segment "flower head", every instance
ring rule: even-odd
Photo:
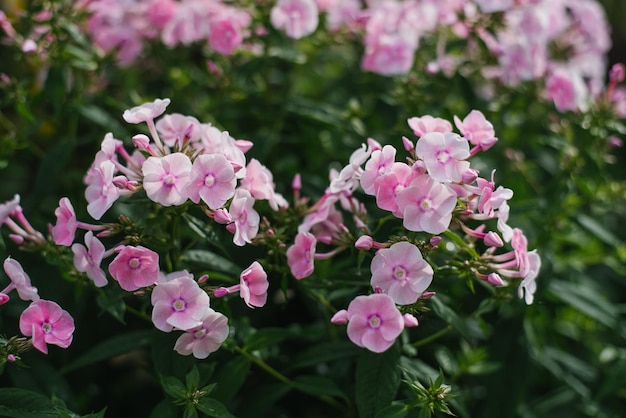
[[[40,299],[37,288],[31,285],[31,280],[27,273],[23,269],[21,265],[18,261],[9,257],[3,262],[3,267],[5,272],[11,281],[8,287],[2,291],[3,294],[7,294],[13,289],[17,290],[20,299],[35,301]]]
[[[135,124],[152,120],[161,115],[170,103],[170,98],[164,99],[157,99],[152,102],[145,103],[139,106],[137,106],[125,111],[122,116],[126,122]]]
[[[57,222],[51,231],[54,241],[58,245],[68,246],[72,245],[77,227],[77,221],[74,209],[70,201],[66,196],[59,201],[59,206],[55,211]]]
[[[124,290],[131,291],[154,284],[158,280],[159,274],[159,255],[155,252],[142,246],[123,246],[119,253],[109,265],[109,271],[112,277],[117,281]]]
[[[199,325],[189,330],[180,336],[175,343],[174,350],[182,355],[186,355],[193,354],[194,358],[202,359],[206,358],[211,353],[216,351],[226,339],[229,333],[228,321],[227,317],[222,314],[217,312],[210,308],[208,308],[204,317]]]
[[[470,163],[464,160],[470,156],[468,141],[456,134],[450,133],[430,132],[420,137],[415,147],[416,156],[423,160],[428,172],[433,179],[442,182],[461,182],[463,173],[469,169]]]
[[[314,262],[317,240],[313,234],[309,232],[299,232],[296,236],[294,244],[288,248],[286,253],[289,266],[292,273],[296,279],[302,279],[311,275],[314,270]]]
[[[193,163],[190,182],[188,188],[188,193],[190,200],[197,203],[202,199],[211,209],[215,210],[220,208],[235,194],[236,179],[234,169],[228,160],[221,154],[204,154],[197,157]]]
[[[319,19],[318,15],[319,13],[317,5],[314,0],[278,0],[271,11],[270,17],[272,25],[278,29],[283,29],[290,38],[298,39],[313,33],[317,27]]]
[[[250,266],[241,273],[240,278],[240,295],[249,307],[260,307],[264,306],[267,300],[267,292],[269,285],[267,278],[267,275],[260,263],[255,260]]]
[[[66,349],[71,344],[75,328],[73,319],[70,314],[54,302],[41,299],[33,302],[22,312],[19,322],[20,331],[26,336],[32,337],[32,344],[38,350],[46,354],[48,353],[47,344],[52,344]]]
[[[187,200],[187,189],[189,185],[192,168],[192,164],[188,156],[179,152],[166,155],[163,157],[157,157],[151,156],[142,164],[143,182],[143,186],[148,197],[152,200],[164,206],[181,205]]]
[[[105,248],[98,238],[94,236],[93,231],[87,231],[84,238],[85,246],[79,243],[73,244],[71,248],[74,255],[73,261],[75,266],[78,271],[86,273],[88,277],[92,280],[97,287],[104,287],[108,282],[105,273],[100,266],[105,252]]]
[[[152,320],[156,328],[165,332],[169,332],[174,328],[188,330],[201,325],[209,309],[210,301],[208,294],[200,288],[197,282],[192,277],[180,277],[164,282],[159,283],[153,290],[151,296],[151,301],[153,305]]]

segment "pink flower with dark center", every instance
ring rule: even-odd
[[[173,329],[190,330],[201,325],[210,307],[210,300],[208,295],[198,284],[192,277],[180,277],[164,282],[158,283],[151,293],[151,302],[153,306],[152,316],[152,320],[156,328],[165,332],[169,332]]]
[[[308,232],[299,232],[296,236],[294,244],[288,248],[286,253],[289,267],[294,277],[299,280],[309,276],[314,272],[314,262],[317,240],[313,234]]]
[[[404,329],[405,321],[390,296],[382,293],[376,293],[366,296],[357,296],[349,305],[347,310],[341,310],[334,315],[331,321],[336,324],[348,322],[347,333],[350,340],[355,344],[377,353],[383,352],[390,348]]]
[[[116,167],[111,161],[105,160],[92,169],[88,178],[89,183],[85,191],[85,196],[88,203],[87,208],[88,213],[98,221],[120,196],[119,189],[112,183],[116,172]]]
[[[318,26],[319,14],[318,8],[314,0],[278,0],[271,11],[270,18],[272,24],[275,28],[284,30],[288,37],[298,39],[313,33]]]
[[[420,137],[415,147],[415,152],[418,158],[422,159],[431,177],[440,182],[461,182],[463,173],[469,170],[470,163],[464,160],[470,156],[468,141],[456,134],[450,133],[430,132]]]
[[[144,163],[142,167],[143,179],[143,186],[148,197],[152,200],[164,206],[175,206],[183,204],[187,198],[187,189],[189,185],[192,168],[192,164],[188,156],[179,152],[167,155],[163,157],[149,157]]]
[[[109,265],[109,271],[111,275],[120,285],[124,290],[130,291],[134,291],[140,288],[152,285],[158,280],[159,274],[159,255],[155,252],[142,246],[123,246],[116,257]]]
[[[258,232],[259,229],[260,217],[253,207],[255,200],[247,190],[241,189],[237,189],[229,207],[229,213],[234,221],[235,229],[233,240],[235,245],[241,246],[251,242]]]
[[[220,313],[216,312],[209,307],[200,325],[189,330],[180,336],[175,343],[174,350],[181,355],[186,355],[193,354],[194,358],[202,359],[207,358],[209,354],[215,352],[227,338],[229,333],[228,321],[227,317]]]
[[[397,204],[398,202],[398,209],[403,215],[403,225],[408,229],[412,231],[424,231],[433,234],[439,234],[445,231],[448,227],[451,221],[453,211],[456,206],[457,200],[456,194],[446,185],[433,180],[428,174],[423,174],[413,179],[409,186],[398,193]]]
[[[66,196],[59,201],[59,206],[55,211],[57,221],[51,232],[54,242],[58,245],[70,246],[73,243],[77,226],[77,221],[74,209],[70,201]]]
[[[408,119],[407,122],[409,126],[413,131],[416,136],[420,137],[430,132],[434,132],[447,133],[452,132],[452,126],[450,122],[444,119],[430,116],[431,115],[426,115],[421,117],[413,117]]]
[[[48,352],[47,344],[51,344],[56,345],[62,348],[66,348],[71,344],[75,328],[73,319],[70,314],[53,301],[42,300],[38,300],[33,302],[24,310],[20,316],[19,324],[20,330],[24,336],[32,337],[32,345],[38,350],[45,354],[49,353]]]
[[[75,267],[78,271],[86,273],[89,278],[93,281],[96,287],[104,287],[108,282],[105,273],[100,266],[105,252],[105,246],[94,236],[92,231],[87,231],[84,238],[85,246],[77,243],[72,245],[71,249],[74,254],[73,262]]]
[[[235,193],[236,181],[235,173],[233,168],[229,161],[221,154],[204,154],[197,157],[193,163],[188,190],[189,199],[196,203],[202,199],[211,209],[216,210],[222,207]]]
[[[396,304],[404,305],[415,303],[419,297],[431,284],[434,272],[431,266],[424,260],[420,251],[416,246],[408,242],[397,242],[389,248],[378,250],[371,263],[372,278],[370,282],[373,288],[380,288],[382,292],[389,295]]]
[[[20,299],[35,301],[40,299],[37,288],[31,285],[31,280],[27,273],[23,269],[21,265],[17,260],[7,257],[3,264],[4,271],[12,282],[0,293],[7,295],[6,303],[8,300],[8,293],[14,289],[17,290]]]

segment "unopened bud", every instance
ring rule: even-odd
[[[150,146],[150,140],[148,136],[144,134],[137,134],[132,137],[132,142],[134,146],[140,150],[144,151],[148,151],[148,150]]]
[[[411,314],[407,313],[403,315],[403,320],[405,328],[406,327],[415,327],[419,325],[417,318]]]
[[[615,83],[619,83],[625,80],[626,70],[624,64],[620,63],[615,63],[610,70],[609,75],[610,82]]]
[[[434,248],[436,248],[442,239],[441,236],[433,236],[429,241],[429,245]]]
[[[372,152],[376,150],[380,150],[382,149],[382,145],[379,142],[372,138],[368,138],[367,141],[368,146]]]
[[[248,151],[254,146],[253,142],[246,140],[239,139],[235,140],[235,146],[245,154]]]
[[[402,137],[402,141],[404,148],[407,152],[409,152],[413,151],[415,147],[412,141],[410,141],[407,137],[403,136]]]
[[[330,321],[331,323],[336,324],[344,324],[348,323],[348,315],[347,310],[343,309],[334,314]]]
[[[197,283],[200,284],[201,284],[207,281],[209,277],[208,274],[204,274],[197,279]]]
[[[220,298],[228,294],[229,292],[229,290],[228,289],[224,287],[222,287],[215,289],[213,292],[214,297]]]
[[[12,363],[18,360],[18,357],[13,354],[8,354],[7,356],[7,360],[8,362],[12,362]]]
[[[299,190],[297,191],[301,190],[302,186],[301,177],[299,173],[297,174],[295,174],[293,179],[292,182],[292,188],[294,191]]]
[[[477,179],[479,174],[477,170],[473,169],[469,169],[462,173],[461,183],[466,184],[473,184],[476,180]]]
[[[233,221],[232,217],[226,209],[219,209],[214,212],[213,217],[213,218],[217,223],[222,224],[228,224],[232,222]]]
[[[10,298],[8,295],[4,293],[0,293],[0,305],[2,305],[8,302]]]
[[[504,284],[503,280],[501,278],[498,274],[494,272],[495,273],[490,273],[487,277],[487,282],[495,286],[503,286]]]
[[[359,249],[360,250],[368,250],[372,248],[373,244],[373,239],[371,236],[367,235],[363,235],[357,239],[355,243],[355,248]]]
[[[489,231],[485,236],[483,239],[484,244],[489,247],[499,247],[497,248],[503,247],[504,244],[502,240],[498,234],[492,231]]]
[[[22,245],[25,241],[24,237],[20,235],[14,234],[9,234],[9,238],[16,244],[18,245]]]

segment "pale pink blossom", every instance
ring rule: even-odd
[[[206,40],[210,33],[209,16],[212,9],[212,2],[207,2],[203,0],[187,1],[179,2],[174,14],[165,24],[161,33],[161,39],[165,45],[171,48],[179,44],[188,45],[197,41]]]
[[[257,235],[259,229],[260,215],[255,211],[253,207],[255,200],[247,190],[241,189],[237,189],[229,207],[229,213],[234,221],[235,229],[233,240],[234,244],[238,246],[242,246],[251,242],[253,238]]]
[[[166,114],[156,122],[156,127],[161,139],[170,149],[176,145],[182,146],[184,139],[193,142],[199,141],[201,134],[200,122],[196,118],[176,113]]]
[[[234,169],[227,159],[221,154],[202,154],[195,159],[192,166],[189,185],[187,187],[188,198],[197,204],[201,198],[211,209],[216,210],[222,207],[235,193],[236,179]]]
[[[122,117],[126,122],[136,124],[153,120],[157,117],[164,113],[167,107],[171,102],[169,98],[164,99],[156,99],[152,102],[148,102],[124,111]]]
[[[86,273],[89,278],[93,281],[96,287],[104,287],[108,282],[105,273],[100,266],[105,252],[105,248],[98,238],[94,236],[92,231],[87,231],[84,237],[85,246],[79,243],[73,244],[71,248],[74,255],[73,261],[75,267],[78,271]]]
[[[480,149],[487,150],[497,142],[497,138],[495,136],[495,131],[492,124],[488,121],[486,119],[483,113],[478,110],[473,110],[461,121],[458,117],[454,116],[455,125],[466,139],[475,146],[480,146]]]
[[[43,300],[40,299],[33,302],[24,310],[20,316],[19,323],[20,330],[22,334],[28,337],[32,337],[32,345],[38,350],[45,354],[49,353],[48,352],[47,344],[51,344],[56,345],[62,348],[66,348],[71,344],[75,328],[73,319],[70,314],[53,301]]]
[[[88,179],[88,184],[85,193],[85,197],[88,203],[87,207],[87,211],[94,219],[99,220],[120,196],[120,192],[117,187],[113,184],[113,179],[116,172],[116,166],[110,161],[107,160],[102,162],[97,166],[92,169]]]
[[[311,232],[299,232],[295,238],[295,243],[287,249],[286,255],[291,272],[296,279],[302,279],[311,275],[314,270],[314,263],[317,241],[316,237]]]
[[[551,70],[546,79],[545,94],[549,100],[552,100],[557,110],[561,112],[570,111],[586,110],[588,108],[586,101],[589,95],[582,76],[576,71],[569,69],[560,67]]]
[[[143,186],[149,199],[150,199],[164,206],[175,206],[183,204],[187,199],[187,189],[189,185],[192,168],[192,163],[187,155],[179,152],[160,157],[149,157],[142,166],[143,180]]]
[[[186,355],[193,354],[194,358],[202,359],[207,358],[209,354],[215,352],[227,338],[229,333],[228,321],[227,317],[220,313],[216,312],[209,307],[201,324],[189,330],[181,335],[175,343],[174,350],[181,355]]]
[[[318,26],[319,14],[318,8],[314,0],[278,0],[270,12],[270,19],[272,24],[275,28],[284,30],[288,37],[298,39],[313,33]]]
[[[398,242],[387,248],[378,250],[371,263],[372,278],[370,282],[372,287],[381,289],[383,293],[388,294],[396,304],[404,305],[415,303],[420,296],[431,284],[434,272],[431,266],[424,260],[420,251],[416,246],[408,242]]]
[[[335,324],[348,323],[347,332],[349,339],[355,344],[377,353],[384,352],[392,346],[397,338],[403,331],[405,324],[404,318],[397,308],[392,298],[388,295],[381,293],[377,293],[366,296],[358,296],[352,300],[347,309],[337,312],[330,321]]]
[[[447,185],[438,182],[434,180],[427,174],[423,174],[413,179],[409,186],[398,193],[397,204],[398,202],[398,209],[403,215],[403,225],[408,229],[412,231],[424,231],[433,234],[439,234],[445,231],[451,222],[452,212],[456,206],[456,196]]]
[[[535,250],[534,250],[527,253],[527,268],[522,280],[519,285],[518,292],[519,297],[524,299],[527,305],[533,304],[534,296],[537,287],[535,280],[539,272],[541,265],[541,259]]]
[[[55,211],[57,221],[51,232],[54,242],[58,245],[69,246],[73,243],[77,226],[77,221],[74,209],[68,197],[60,198],[59,205]]]
[[[378,207],[391,212],[398,217],[402,217],[402,213],[398,211],[397,198],[399,192],[408,186],[416,175],[413,169],[406,164],[401,162],[396,162],[391,167],[384,175],[377,178],[374,184],[374,188],[376,191],[376,202]]]
[[[408,73],[413,65],[416,48],[415,43],[400,35],[394,34],[382,34],[375,42],[371,42],[366,45],[365,53],[361,62],[361,69],[388,76]]]
[[[255,261],[246,269],[240,275],[240,283],[229,287],[223,287],[217,288],[214,292],[214,297],[222,297],[229,293],[239,292],[240,296],[248,306],[251,308],[264,306],[267,300],[267,292],[269,285],[267,275],[262,266],[259,262]]]
[[[469,170],[470,163],[464,160],[470,156],[468,140],[453,133],[430,132],[420,137],[415,147],[415,152],[417,157],[423,160],[429,175],[435,180],[442,182],[461,182],[463,173]]]
[[[192,277],[184,276],[158,284],[152,291],[151,296],[151,302],[153,306],[152,316],[152,320],[156,328],[165,332],[169,332],[173,329],[189,330],[201,325],[210,307],[210,300],[208,295],[198,284]]]
[[[426,115],[421,117],[412,117],[407,120],[408,125],[413,131],[416,136],[420,137],[430,132],[439,132],[443,133],[452,132],[452,126],[450,122],[444,119],[436,117],[433,117],[429,115]]]
[[[111,275],[120,285],[124,290],[130,291],[134,291],[140,288],[152,285],[156,282],[159,276],[159,254],[142,246],[123,246],[114,260],[110,263],[108,268]]]
[[[370,158],[366,163],[363,171],[360,176],[360,183],[364,192],[370,195],[375,195],[377,191],[375,187],[375,181],[381,176],[385,175],[395,162],[396,149],[390,145],[385,145],[382,149],[373,151]]]
[[[246,12],[236,8],[223,6],[219,2],[220,6],[216,11],[209,16],[209,34],[208,38],[210,47],[221,54],[230,55],[235,49],[241,45],[246,34],[245,30],[251,24],[251,16]]]
[[[21,265],[17,260],[7,257],[3,264],[4,271],[12,282],[0,293],[6,295],[14,289],[18,292],[18,296],[23,300],[28,300],[35,301],[40,299],[37,288],[31,285],[31,280],[27,273],[23,269]]]
[[[272,209],[277,210],[279,206],[280,199],[277,199],[277,195],[275,191],[275,185],[272,173],[256,159],[252,158],[246,167],[246,173],[245,177],[241,179],[240,188],[243,189],[248,190],[254,199],[259,200],[268,200]]]

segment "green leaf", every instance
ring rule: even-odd
[[[116,294],[111,294],[106,292],[101,294],[97,297],[96,301],[99,307],[110,314],[116,319],[123,324],[125,324],[124,317],[126,310],[126,304],[124,300],[122,295]]]
[[[328,378],[316,375],[307,375],[303,376],[299,376],[295,379],[296,389],[314,396],[332,396],[347,399],[346,394],[337,386],[335,382]]]
[[[106,406],[104,409],[98,412],[85,415],[82,416],[82,418],[105,418],[105,414],[107,409]]]
[[[172,403],[169,399],[164,399],[157,404],[155,408],[151,412],[149,418],[179,418],[179,411]]]
[[[401,373],[398,366],[400,358],[400,349],[396,343],[391,348],[380,354],[364,351],[357,362],[355,387],[357,408],[358,408],[360,418],[372,418],[381,410],[386,407],[393,401],[401,380]]]
[[[142,331],[136,331],[120,335],[117,335],[94,346],[84,354],[62,369],[63,374],[97,362],[122,354],[126,353],[140,347],[149,345],[152,330],[144,330]]]
[[[204,397],[199,400],[197,407],[200,411],[206,414],[211,417],[218,418],[234,418],[233,414],[230,414],[224,405],[215,399],[209,398]]]
[[[187,390],[183,383],[178,379],[172,376],[164,376],[160,378],[161,385],[167,394],[175,399],[185,399],[187,394]]]
[[[437,316],[438,316],[447,323],[454,327],[466,340],[470,340],[470,331],[467,325],[463,319],[455,313],[456,312],[446,305],[443,302],[440,297],[432,297],[431,300],[433,310]]]
[[[595,219],[584,214],[579,214],[576,218],[578,223],[603,242],[612,247],[618,247],[621,245],[621,241],[611,232],[605,228],[602,224]]]
[[[183,418],[198,418],[198,414],[195,407],[192,405],[188,405],[184,410]]]
[[[217,384],[217,386],[212,393],[212,397],[226,404],[230,402],[245,381],[250,369],[251,364],[249,360],[242,356],[241,357],[237,357],[225,364],[218,372],[215,379]]]
[[[409,409],[408,405],[401,403],[395,403],[388,406],[378,412],[375,416],[375,418],[403,418],[407,416]]]
[[[198,388],[199,387],[200,379],[200,375],[198,369],[196,365],[194,365],[190,372],[186,375],[185,379],[186,385],[188,391],[192,391]]]
[[[184,252],[181,258],[181,263],[191,263],[203,268],[211,270],[215,270],[231,274],[238,278],[242,270],[241,268],[231,261],[211,251],[195,249]]]
[[[40,394],[28,390],[16,388],[0,388],[0,416],[4,417],[21,418],[38,418],[53,417],[57,418],[59,416],[54,405],[50,399]]]

